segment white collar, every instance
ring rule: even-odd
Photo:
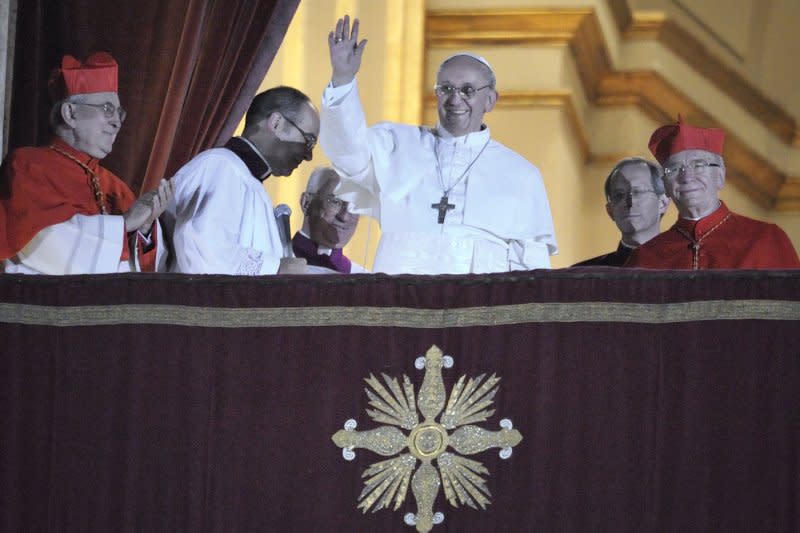
[[[303,230],[299,230],[299,233],[305,237],[313,242],[317,247],[317,255],[324,255],[331,256],[333,249],[325,247],[319,245],[307,234]]]
[[[710,212],[703,216],[697,217],[680,217],[685,219],[686,220],[694,221],[698,221],[712,214],[722,206],[721,200],[718,200],[718,205]]]
[[[465,135],[459,136],[454,136],[438,122],[437,126],[431,130],[434,135],[442,139],[457,143],[459,142],[463,144],[476,144],[481,146],[485,144],[490,135],[489,127],[484,124],[479,132],[471,132]]]

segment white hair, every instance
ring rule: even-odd
[[[337,181],[340,179],[338,173],[331,167],[320,166],[316,168],[309,177],[307,184],[306,191],[308,193],[315,193],[326,183],[333,180]]]

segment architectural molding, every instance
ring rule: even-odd
[[[657,41],[689,65],[745,109],[785,143],[800,147],[800,127],[792,116],[760,91],[738,72],[728,66],[691,34],[674,21],[668,18],[666,14],[658,12],[635,13],[630,10],[627,0],[608,0],[613,17],[623,38],[627,40],[653,40]]]
[[[573,53],[587,96],[591,99],[596,96],[594,90],[597,81],[610,65],[609,56],[601,30],[593,9],[533,9],[519,10],[428,11],[426,16],[425,33],[426,48],[437,47],[460,48],[476,45],[503,45],[507,46],[521,44],[568,45]]]
[[[800,176],[796,177],[787,177],[779,192],[775,208],[777,211],[792,212],[800,212]]]
[[[572,92],[567,90],[559,90],[557,91],[524,91],[504,92],[498,100],[496,108],[500,109],[511,108],[528,108],[541,107],[559,108],[565,113],[571,127],[575,133],[578,146],[585,161],[591,156],[591,149],[586,132],[579,118],[574,102]]]
[[[593,9],[430,11],[426,17],[426,47],[466,48],[484,45],[503,45],[534,44],[567,46],[571,50],[586,97],[593,106],[633,105],[658,122],[665,123],[672,122],[679,111],[689,122],[706,127],[722,127],[706,111],[653,70],[617,71],[613,68],[599,21]],[[800,211],[800,177],[788,177],[736,136],[728,133],[724,153],[728,180],[764,208],[786,211]],[[498,104],[519,106],[560,105],[564,107],[588,161],[596,160],[603,155],[592,154],[587,134],[576,112],[571,91],[504,93]],[[652,17],[637,27],[634,15],[618,6],[628,3],[609,0],[616,21],[641,37],[646,31],[661,34],[679,35],[676,30],[663,30],[670,26]],[[770,123],[782,133],[782,140],[797,137],[793,124],[789,137],[789,124],[767,100],[751,101],[747,110],[772,111]],[[734,89],[741,98],[754,98],[757,92],[748,87]],[[739,76],[715,67],[718,76]]]

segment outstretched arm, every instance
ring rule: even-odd
[[[339,19],[334,30],[329,33],[328,40],[332,70],[332,85],[335,87],[348,84],[353,80],[360,68],[362,56],[367,42],[365,39],[358,43],[359,19],[354,19],[351,32],[349,15],[345,15],[344,19]]]

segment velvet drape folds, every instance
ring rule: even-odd
[[[103,163],[128,183],[135,192],[151,189],[163,177],[169,177],[183,164],[200,151],[226,142],[241,119],[274,57],[300,0],[138,0],[134,2],[111,2],[96,0],[26,0],[19,5],[10,130],[10,148],[45,143],[49,137],[48,116],[51,104],[47,89],[49,72],[66,52],[81,59],[95,50],[108,50],[120,64],[120,98],[129,115],[115,143],[113,151]]]
[[[0,531],[195,532],[306,531],[413,533],[403,517],[418,510],[411,486],[399,505],[363,513],[357,506],[369,466],[409,452],[404,446],[435,444],[436,426],[383,455],[360,447],[349,462],[331,438],[351,418],[363,433],[387,424],[407,436],[413,431],[368,416],[386,408],[367,396],[365,378],[396,379],[397,405],[412,388],[421,411],[437,394],[420,392],[429,371],[414,363],[433,343],[452,356],[452,366],[441,368],[441,383],[449,398],[460,378],[500,377],[486,419],[468,423],[494,433],[507,418],[523,438],[503,460],[496,449],[468,449],[479,433],[471,429],[458,445],[454,437],[431,463],[437,470],[454,463],[453,454],[482,464],[473,471],[485,480],[490,502],[485,509],[451,505],[440,487],[432,506],[445,517],[431,532],[792,532],[800,530],[800,275],[796,272],[662,272],[612,269],[574,269],[482,276],[271,276],[263,277],[122,275],[47,277],[0,275]]]

